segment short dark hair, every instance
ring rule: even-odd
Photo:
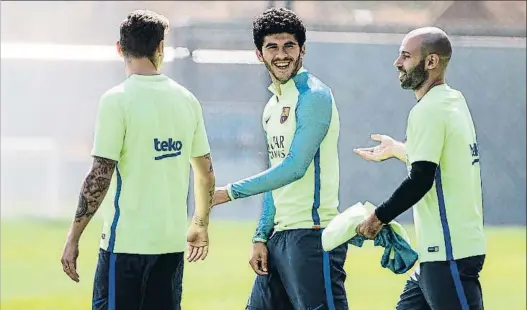
[[[263,42],[266,36],[281,33],[288,33],[293,35],[301,47],[303,46],[306,40],[306,29],[301,19],[291,10],[284,8],[270,8],[265,11],[253,21],[253,40],[258,50],[262,51]]]
[[[152,57],[154,54],[160,43],[164,38],[169,26],[168,20],[163,16],[151,11],[145,10],[137,10],[128,14],[127,18],[122,21],[120,25],[120,38],[119,42],[124,56],[126,57],[135,58]]]
[[[423,58],[431,54],[436,54],[440,57],[442,64],[443,68],[445,68],[450,60],[452,53],[452,47],[449,39],[447,35],[443,32],[430,32],[422,35],[421,48],[421,53],[423,56]]]

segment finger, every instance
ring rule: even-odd
[[[200,260],[203,253],[203,247],[198,247],[196,254],[196,255],[193,261],[195,262],[199,260],[199,258]]]
[[[363,226],[365,225],[360,225],[360,226],[358,230],[358,234],[363,237],[366,238],[367,238],[367,234],[366,234],[367,232],[365,227]]]
[[[366,239],[368,238],[359,230],[358,232],[357,230],[357,235],[363,238],[367,238]]]
[[[190,242],[187,247],[187,253],[186,257],[187,261],[188,261],[192,252],[192,245],[191,247]]]
[[[69,267],[70,271],[73,277],[72,279],[77,282],[79,282],[79,276],[76,269],[76,259],[75,259],[71,261],[70,260]]]
[[[267,274],[267,273],[262,271],[261,269],[261,265],[260,263],[261,261],[258,255],[254,255],[249,262],[250,265],[253,270],[257,275],[261,275],[263,276]]]
[[[360,235],[361,224],[357,225],[357,226],[355,230],[356,234]]]
[[[367,148],[356,148],[352,150],[356,153],[365,152],[372,152],[374,151],[374,147],[369,147]]]
[[[266,253],[262,253],[261,258],[260,265],[261,263],[261,269],[266,275],[268,271],[267,266],[267,255]]]
[[[197,253],[197,247],[191,245],[190,248],[191,246],[189,253],[188,259],[186,259],[190,262],[192,262]]]
[[[71,279],[69,268],[69,266],[66,260],[64,259],[61,260],[61,261],[64,273],[70,277]]]
[[[79,282],[79,277],[76,271],[74,262],[70,261],[66,261],[66,272],[67,274],[73,281],[78,282]]]
[[[256,274],[260,274],[260,272],[258,268],[258,262],[256,258],[254,257],[252,257],[249,262],[250,265],[253,270]]]
[[[378,142],[382,141],[382,135],[378,134],[372,134],[371,137],[371,139],[375,141],[380,141]]]
[[[208,246],[204,246],[203,249],[203,253],[201,257],[201,260],[205,260],[205,259],[208,255]]]
[[[63,258],[61,261],[61,263],[63,268],[63,272],[67,275],[69,276],[68,264],[67,263]]]
[[[373,155],[373,152],[367,151],[358,151],[357,154],[364,159],[372,161],[377,161],[377,159],[375,155]]]
[[[368,228],[370,229],[368,229],[364,232],[365,234],[368,238],[369,239],[374,239],[376,235],[376,233],[374,229]]]
[[[199,251],[200,247],[195,246],[194,245],[193,250],[191,257],[189,261],[192,262],[196,261],[196,259],[198,256]]]
[[[267,275],[267,271],[264,271],[262,267],[262,261],[260,257],[256,262],[256,273],[259,275]]]

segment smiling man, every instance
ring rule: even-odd
[[[357,149],[356,153],[367,160],[380,161],[393,157],[407,163],[409,174],[391,196],[374,211],[359,227],[358,233],[373,239],[382,227],[413,206],[413,211],[419,254],[419,267],[407,282],[396,308],[398,310],[484,310],[482,289],[479,280],[479,276],[485,262],[486,246],[483,224],[482,189],[476,132],[470,110],[462,93],[448,86],[445,79],[447,67],[452,55],[451,43],[446,33],[439,28],[426,27],[414,30],[407,34],[401,44],[398,57],[393,64],[399,72],[399,81],[402,88],[412,90],[417,100],[408,117],[405,143],[398,142],[387,136],[375,135],[371,137],[381,142],[377,147]]]
[[[266,136],[270,168],[266,171],[215,190],[214,205],[264,193],[263,211],[253,241],[253,252],[250,264],[257,274],[247,309],[263,310],[282,309],[348,309],[344,283],[346,275],[343,269],[347,250],[345,244],[328,253],[322,250],[321,239],[322,230],[338,213],[339,166],[338,155],[339,117],[331,89],[301,66],[305,52],[306,31],[302,22],[293,11],[282,8],[271,8],[258,17],[253,24],[253,34],[257,57],[268,69],[272,82],[269,88],[273,95],[264,109],[262,123]]]

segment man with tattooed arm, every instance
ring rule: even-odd
[[[215,178],[200,103],[188,90],[158,71],[163,60],[164,36],[169,24],[164,17],[152,12],[143,10],[130,13],[120,26],[120,39],[117,43],[118,54],[125,59],[126,81],[103,94],[99,103],[92,154],[93,164],[82,185],[75,217],[71,224],[61,259],[64,272],[74,281],[78,283],[77,263],[80,237],[93,216],[101,206],[104,220],[99,256],[94,282],[92,310],[180,309],[185,248],[188,243],[187,260],[191,262],[206,258],[208,250],[208,230],[209,214],[215,187]],[[187,231],[187,196],[189,183],[190,165],[194,171],[195,201],[195,212],[190,226]]]

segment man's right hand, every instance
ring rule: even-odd
[[[249,263],[256,274],[261,275],[267,275],[268,273],[267,262],[268,264],[268,251],[265,243],[260,242],[253,243],[251,258]]]
[[[188,245],[187,260],[190,262],[195,262],[199,260],[203,260],[207,257],[208,253],[209,242],[208,233],[208,227],[204,224],[199,222],[200,217],[194,217],[199,219],[198,220],[194,219],[194,221],[189,227],[187,231],[187,241]]]
[[[77,272],[77,261],[79,254],[79,248],[78,241],[68,241],[65,245],[62,256],[61,261],[63,267],[63,271],[75,282],[79,282],[79,276]]]
[[[380,144],[374,147],[364,148],[359,148],[352,150],[361,157],[367,160],[379,162],[379,161],[383,161],[390,158],[394,156],[394,149],[396,142],[394,139],[386,135],[372,134],[371,137],[372,140],[380,142]]]

